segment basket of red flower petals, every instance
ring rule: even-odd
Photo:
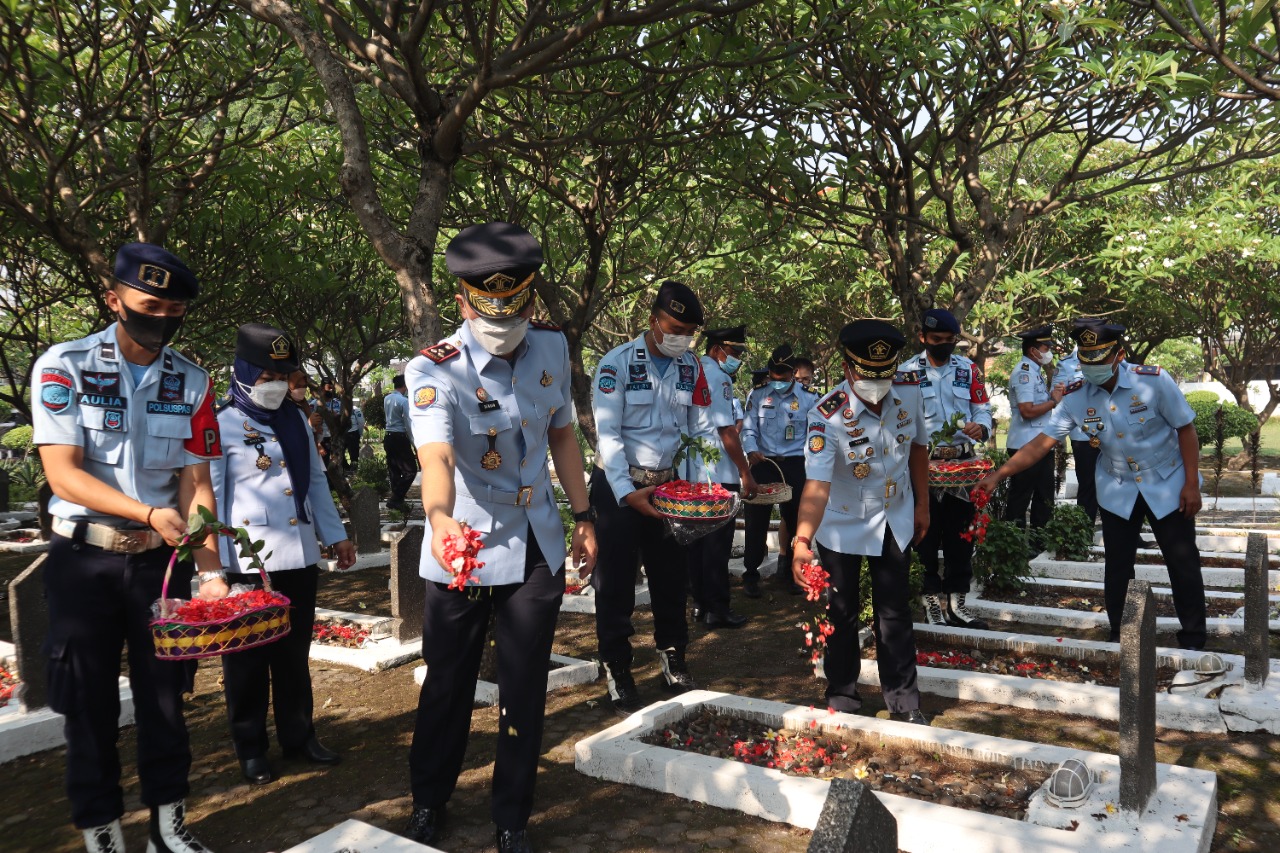
[[[188,521],[188,531],[172,554],[163,581],[160,599],[153,603],[150,625],[156,657],[166,660],[190,660],[212,657],[256,647],[281,639],[290,633],[290,599],[272,589],[259,555],[264,543],[251,541],[246,530],[223,525],[211,510],[200,506]],[[241,555],[247,557],[262,577],[263,589],[233,589],[233,594],[217,600],[168,598],[168,589],[174,567],[178,561],[192,559],[194,550],[210,535],[231,537],[241,548]]]
[[[157,658],[190,660],[217,656],[266,644],[284,638],[290,631],[289,607],[291,601],[285,596],[268,588],[245,591],[215,600],[183,600],[167,598],[168,574],[160,598],[154,606],[159,610],[150,623]]]
[[[654,491],[652,503],[656,511],[669,518],[683,520],[699,520],[724,519],[734,513],[734,495],[719,484],[709,483],[693,483],[683,480],[674,480],[659,486]]]
[[[791,500],[793,492],[792,487],[784,481],[781,469],[773,459],[765,459],[778,470],[779,481],[770,483],[759,483],[755,497],[743,498],[744,503],[759,505],[773,505],[784,504]]]
[[[993,466],[991,460],[984,458],[975,458],[962,460],[930,460],[928,485],[932,488],[972,487],[990,473]]]

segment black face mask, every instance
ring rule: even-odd
[[[159,316],[132,312],[122,303],[118,318],[121,325],[130,338],[141,347],[152,352],[157,352],[171,341],[183,323],[185,316]]]
[[[925,349],[934,361],[942,361],[950,358],[956,347],[956,343],[931,344],[926,344]]]

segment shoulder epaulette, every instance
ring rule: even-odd
[[[1084,379],[1078,379],[1068,384],[1065,388],[1065,393],[1069,394],[1082,388],[1084,384]]]
[[[537,329],[556,332],[562,332],[561,327],[547,322],[534,319],[536,320],[530,320],[530,327]]]
[[[806,392],[812,394],[817,394],[820,393],[813,388],[807,385],[801,385],[801,388]]]
[[[438,364],[458,355],[460,350],[452,344],[446,341],[442,341],[434,345],[425,348],[420,351],[423,356]]]
[[[233,401],[229,396],[225,401],[220,402],[215,405],[215,413],[219,414],[231,406]]]
[[[820,414],[825,418],[829,419],[840,410],[847,402],[847,395],[842,391],[836,391],[819,403],[817,407]]]
[[[893,378],[893,385],[919,385],[921,378],[918,371],[897,371]]]
[[[1156,365],[1143,364],[1141,365],[1137,365],[1132,368],[1132,372],[1138,375],[1149,376],[1156,376],[1160,374],[1161,368]]]

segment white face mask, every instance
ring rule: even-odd
[[[889,394],[892,386],[892,379],[876,380],[856,379],[852,386],[855,394],[864,400],[873,404],[878,403]]]
[[[663,332],[663,340],[657,344],[657,348],[662,355],[671,358],[678,358],[685,354],[691,347],[694,341],[695,335],[676,335]]]
[[[527,318],[518,317],[501,321],[478,316],[467,321],[472,335],[484,350],[495,356],[504,356],[514,351],[526,336],[529,323]]]
[[[262,409],[272,411],[279,409],[289,392],[289,383],[285,380],[279,380],[265,382],[251,386],[240,384],[252,403]]]
[[[1033,359],[1043,366],[1048,366],[1053,360],[1053,355],[1051,350],[1047,350],[1045,351],[1035,351],[1032,353]]]

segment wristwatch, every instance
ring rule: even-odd
[[[573,518],[574,522],[589,522],[594,524],[597,519],[597,510],[593,507],[588,507],[587,509],[580,512],[574,513]]]
[[[199,581],[201,585],[216,580],[226,580],[226,572],[220,569],[216,571],[198,572]]]

